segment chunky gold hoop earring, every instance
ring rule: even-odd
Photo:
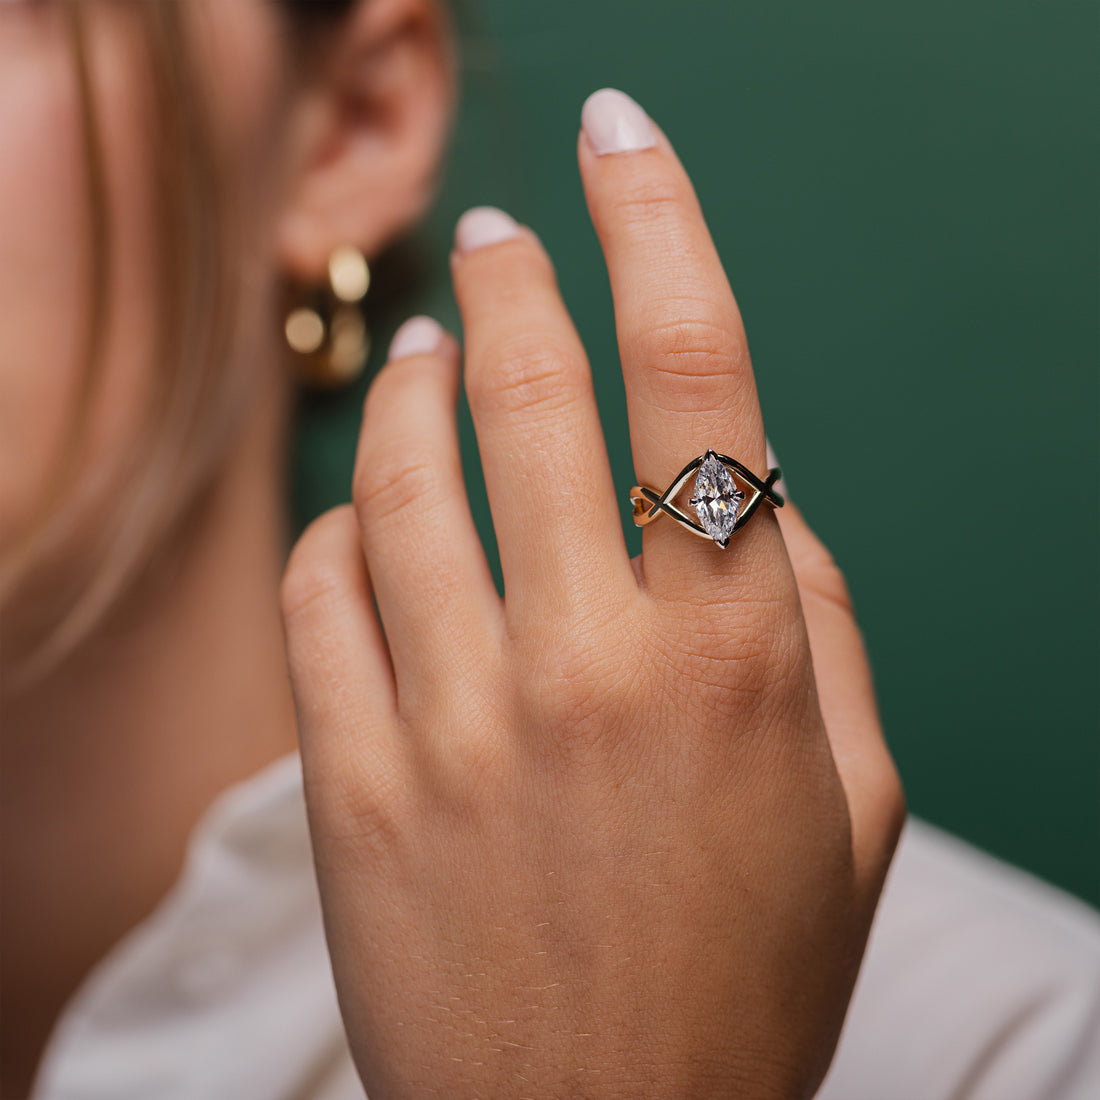
[[[320,388],[336,388],[349,384],[359,377],[366,365],[370,349],[370,336],[360,306],[370,287],[371,273],[364,255],[355,246],[345,245],[334,251],[329,259],[327,284],[292,288],[289,292],[284,328],[285,338],[294,355],[295,372],[303,383]]]

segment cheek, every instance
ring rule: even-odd
[[[0,159],[0,404],[0,539],[6,539],[22,525],[40,495],[74,407],[78,383],[87,253],[82,183],[83,173],[77,93],[71,60],[59,26],[16,27],[19,17],[0,12],[0,132],[3,136],[3,155]]]

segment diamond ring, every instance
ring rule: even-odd
[[[711,539],[724,549],[735,531],[744,526],[763,502],[777,508],[784,506],[784,499],[773,487],[782,475],[778,467],[770,469],[766,479],[761,480],[742,464],[727,456],[708,449],[705,454],[688,463],[663,494],[645,486],[634,486],[630,491],[635,526],[641,527],[666,514],[693,533]],[[695,473],[694,491],[690,501],[698,518],[698,523],[672,502]],[[739,481],[746,489],[737,487]]]

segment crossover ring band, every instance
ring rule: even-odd
[[[766,502],[774,508],[782,507],[785,499],[773,487],[782,475],[778,467],[770,469],[767,478],[762,480],[746,467],[730,457],[708,449],[705,454],[690,461],[662,494],[647,486],[634,486],[630,491],[635,526],[642,527],[665,514],[696,535],[710,539],[725,549],[734,533],[748,522],[761,504]],[[690,501],[696,513],[697,521],[672,502],[694,473],[695,477],[694,491]],[[738,480],[746,489],[738,488]]]

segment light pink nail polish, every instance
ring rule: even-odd
[[[463,254],[488,245],[520,237],[520,226],[511,216],[495,207],[483,206],[470,209],[461,216],[456,226],[455,237],[455,245],[458,251]]]
[[[646,112],[630,97],[617,89],[605,88],[592,93],[585,102],[581,114],[583,131],[594,151],[599,155],[636,151],[653,147],[657,141],[656,133]]]
[[[440,348],[444,334],[442,326],[431,317],[421,315],[410,318],[400,326],[394,336],[389,348],[388,361],[395,360],[421,354],[432,354]]]

